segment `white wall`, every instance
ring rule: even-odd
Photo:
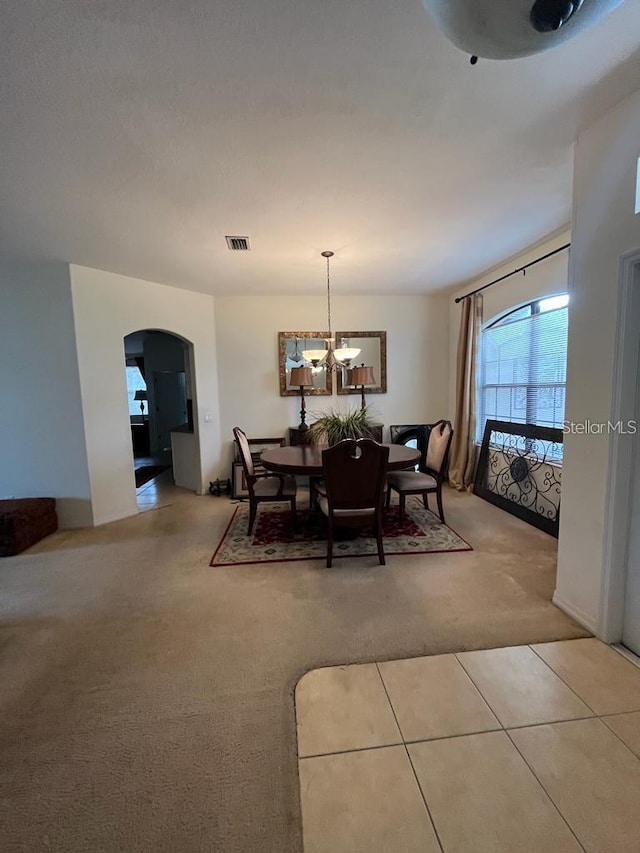
[[[568,285],[568,267],[569,251],[564,251],[528,269],[525,274],[521,273],[511,276],[483,292],[483,316],[485,323],[516,306],[541,298],[566,292]],[[463,295],[517,269],[571,241],[570,229],[565,229],[490,270],[477,279],[468,283],[451,295],[449,317],[450,328],[449,337],[450,345],[449,358],[450,418],[454,420],[457,347],[460,320],[461,304],[455,304],[455,298]]]
[[[237,425],[254,437],[284,436],[289,426],[298,426],[300,398],[279,396],[278,331],[312,331],[326,329],[326,301],[321,297],[296,296],[266,297],[222,296],[216,298],[216,333],[219,362],[221,429],[229,467],[232,453],[232,428]],[[335,330],[387,331],[387,394],[367,394],[367,407],[387,429],[390,424],[432,421],[444,416],[448,405],[448,301],[446,296],[342,296],[332,299],[332,324]],[[313,414],[331,408],[342,410],[359,407],[359,395],[336,395],[307,397],[308,422],[313,421]]]
[[[612,415],[612,382],[619,290],[619,265],[622,254],[640,248],[640,217],[634,214],[637,160],[640,153],[640,96],[640,92],[624,101],[579,136],[575,145],[573,231],[570,271],[571,309],[569,313],[569,335],[566,418],[575,421],[606,422]],[[608,489],[610,436],[602,435],[566,435],[565,444],[557,583],[555,601],[597,633],[601,628],[604,602],[602,594],[605,509]]]
[[[196,439],[199,443],[201,463],[201,492],[205,491],[209,481],[217,476],[220,464],[220,439],[214,310],[213,297],[71,264],[70,270],[80,381],[85,428],[91,499],[95,525],[136,513],[136,503],[130,425],[128,412],[123,337],[138,329],[159,329],[179,335],[194,345],[195,384],[194,389],[194,425]],[[212,422],[204,422],[205,412],[211,412]]]
[[[68,266],[61,264],[5,265],[0,270],[0,497],[24,497],[47,496],[56,498],[60,525],[66,527],[90,525],[92,521],[77,360],[70,283]]]

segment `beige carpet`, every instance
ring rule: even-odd
[[[390,557],[382,568],[373,557],[338,562],[330,571],[316,561],[211,568],[208,563],[234,509],[227,497],[199,497],[173,489],[173,505],[94,530],[58,533],[18,557],[0,560],[0,816],[3,851],[74,853],[113,851],[168,853],[285,853],[302,850],[295,741],[294,686],[302,673],[315,667],[587,636],[586,632],[549,602],[554,588],[555,540],[477,498],[446,491],[447,521],[473,546],[474,552]]]

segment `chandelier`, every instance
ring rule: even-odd
[[[334,251],[326,250],[320,254],[326,259],[327,275],[327,301],[328,329],[329,337],[325,339],[327,345],[326,349],[303,350],[302,354],[305,360],[311,363],[314,370],[323,369],[330,371],[349,366],[352,359],[359,355],[361,350],[357,348],[342,346],[334,349],[335,339],[332,335],[331,324],[330,266],[330,258],[334,256]]]

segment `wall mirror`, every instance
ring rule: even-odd
[[[335,333],[336,347],[353,347],[358,348],[362,351],[353,360],[349,367],[359,366],[362,364],[373,367],[373,374],[377,384],[365,387],[366,394],[379,393],[387,393],[387,387],[386,331],[340,331]],[[337,394],[361,394],[360,389],[346,385],[347,377],[347,369],[338,369],[337,374]]]
[[[291,368],[304,366],[305,362],[302,354],[304,350],[326,348],[325,339],[329,337],[329,332],[292,331],[294,332],[278,332],[280,393],[281,396],[297,396],[301,393],[299,387],[290,385]],[[328,373],[320,366],[313,373],[314,388],[305,388],[305,396],[312,395],[329,395],[333,394],[331,373]]]

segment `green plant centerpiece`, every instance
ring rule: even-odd
[[[320,415],[308,429],[308,437],[311,444],[331,446],[345,439],[373,438],[372,428],[374,424],[366,408],[360,408],[354,411],[342,412],[330,410]]]

